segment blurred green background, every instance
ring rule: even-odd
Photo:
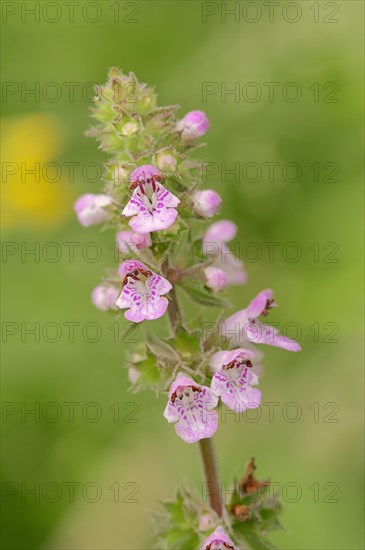
[[[128,394],[127,371],[123,369],[125,351],[136,344],[115,341],[115,317],[95,310],[88,297],[108,266],[114,265],[113,232],[79,226],[71,208],[77,195],[100,190],[100,181],[90,182],[94,172],[81,173],[86,163],[106,161],[95,142],[82,135],[90,124],[91,82],[105,82],[108,68],[114,65],[136,73],[139,79],[157,87],[161,104],[180,103],[182,112],[204,108],[211,121],[207,148],[199,151],[202,160],[243,166],[254,161],[264,170],[258,182],[222,178],[221,169],[207,180],[223,197],[222,217],[234,219],[239,227],[237,244],[258,243],[263,255],[259,261],[245,261],[250,280],[246,286],[229,290],[235,308],[244,307],[257,291],[271,286],[281,307],[272,314],[272,321],[297,323],[287,333],[293,337],[299,324],[303,350],[299,355],[265,347],[264,372],[261,382],[264,403],[278,402],[271,422],[268,405],[262,407],[262,417],[255,423],[253,415],[237,422],[229,415],[215,437],[222,479],[227,485],[234,474],[241,475],[247,457],[256,456],[259,477],[270,477],[286,491],[284,529],[270,537],[282,549],[363,549],[362,526],[363,511],[362,312],[361,202],[362,197],[363,3],[349,0],[329,3],[296,2],[302,13],[295,24],[297,9],[281,2],[271,23],[266,3],[226,2],[226,8],[239,5],[238,15],[225,18],[221,2],[165,1],[75,3],[73,23],[65,2],[50,3],[39,19],[24,12],[19,2],[3,2],[2,74],[3,78],[3,160],[20,169],[14,176],[3,175],[3,234],[7,255],[3,256],[3,522],[3,549],[148,549],[153,527],[148,513],[158,500],[172,496],[177,483],[191,479],[199,491],[201,476],[197,447],[184,444],[161,416],[166,402],[149,394]],[[28,166],[56,162],[63,168],[60,179],[53,183],[31,176],[21,179],[21,162]],[[263,97],[255,102],[221,96],[222,85],[232,89],[237,81],[242,88],[247,82],[258,82]],[[281,91],[287,82],[296,82],[303,91],[298,102],[284,101]],[[284,164],[298,162],[303,172],[299,181],[289,183],[282,174]],[[303,256],[296,262],[289,262],[282,253],[289,242],[297,242]],[[216,82],[219,91],[202,102],[202,82]],[[328,102],[328,81],[338,85],[337,102]],[[270,183],[265,162],[279,162],[274,181]],[[264,82],[279,82],[271,103]],[[279,242],[272,262],[264,242]],[[290,402],[297,402],[298,422],[285,421],[283,415],[296,416]],[[39,322],[40,338],[24,332]],[[333,181],[324,181],[334,165],[339,165]],[[76,243],[74,261],[70,261],[68,243]],[[77,163],[73,182],[66,163]],[[69,323],[75,323],[74,342],[68,337]],[[25,255],[25,250],[38,247],[39,256]],[[71,484],[76,482],[74,499],[68,496]],[[166,319],[152,326],[167,330]],[[319,165],[319,182],[310,166]],[[318,101],[314,101],[313,83],[319,90]],[[25,411],[37,407],[39,418]],[[116,322],[123,337],[124,320]],[[98,336],[88,322],[100,326]],[[33,486],[38,495],[24,493]],[[34,9],[34,2],[25,2],[25,7]],[[204,9],[215,13],[203,18]],[[37,95],[24,93],[33,87]],[[103,253],[92,262],[96,250]],[[74,406],[73,422],[68,412]]]

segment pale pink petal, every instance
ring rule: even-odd
[[[150,320],[157,319],[164,315],[168,306],[168,300],[160,295],[165,294],[171,290],[172,286],[168,280],[161,276],[153,272],[144,264],[138,260],[129,260],[122,263],[119,268],[119,273],[123,279],[123,287],[116,304],[121,309],[128,308],[124,315],[129,320],[135,322],[140,322],[144,320]]]
[[[253,351],[243,348],[239,348],[229,351],[230,350],[224,351],[219,351],[213,354],[210,359],[210,366],[214,372],[232,361],[239,359],[252,361],[256,355]]]
[[[172,289],[172,285],[168,280],[163,277],[159,275],[154,273],[147,281],[146,284],[150,291],[152,295],[156,294],[163,295],[170,291]]]
[[[170,208],[166,210],[159,213],[155,212],[151,214],[148,213],[140,215],[134,217],[129,221],[129,225],[136,231],[140,233],[148,233],[152,232],[166,229],[170,227],[175,221],[177,217],[178,213],[176,209]]]
[[[135,268],[148,270],[149,269],[145,264],[138,260],[132,259],[134,260],[131,260],[123,261],[119,267],[118,271],[119,275],[123,278],[126,274],[127,272],[131,272]]]
[[[266,307],[267,300],[272,300],[273,292],[271,289],[267,289],[260,292],[250,303],[246,309],[248,319],[253,319],[259,317],[265,309]],[[277,305],[273,303],[271,307],[275,306]]]
[[[252,366],[251,361],[254,357],[254,353],[250,350],[240,348],[232,351],[223,351],[215,353],[211,358],[210,365],[214,372],[211,384],[211,389],[216,395],[220,396],[223,403],[236,412],[242,412],[249,408],[257,408],[261,400],[261,391],[251,388],[252,385],[258,384],[258,377],[252,370]]]
[[[152,184],[144,184],[145,193],[143,193],[139,187],[135,189],[129,202],[121,213],[127,217],[135,215],[129,222],[129,225],[136,231],[143,234],[166,229],[172,225],[176,219],[178,212],[174,209],[181,201],[156,181],[155,183],[155,190],[152,189]]]
[[[217,414],[213,409],[218,405],[218,397],[207,387],[198,384],[189,377],[180,373],[176,379],[172,384],[169,393],[169,398],[164,413],[164,417],[170,422],[176,422],[175,431],[186,443],[193,443],[201,439],[211,437],[217,429],[218,425],[218,418]]]
[[[203,543],[200,550],[239,550],[239,548],[235,546],[233,542],[226,534],[223,528],[220,526],[215,529],[215,530]]]
[[[301,350],[301,347],[299,343],[287,337],[280,335],[279,331],[274,327],[262,324],[261,322],[256,320],[254,323],[247,323],[244,329],[246,338],[253,343],[266,344],[285,349],[289,351],[297,352]]]
[[[231,241],[235,237],[237,233],[237,225],[229,220],[220,220],[210,225],[207,230],[203,238],[203,251],[204,251],[204,245],[207,243],[213,243],[218,245],[222,243]],[[210,253],[209,252],[205,252],[203,253]]]
[[[130,182],[137,181],[142,181],[157,175],[160,175],[158,168],[152,165],[143,165],[139,167],[138,166],[135,170],[134,169],[130,175]]]
[[[74,209],[80,224],[86,227],[102,223],[108,219],[108,212],[104,209],[112,203],[112,198],[107,195],[101,194],[86,194],[79,197],[74,204]]]

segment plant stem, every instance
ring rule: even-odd
[[[199,440],[199,446],[209,497],[211,508],[216,512],[219,517],[222,517],[222,503],[219,479],[213,446],[211,437]],[[167,312],[174,332],[175,333],[177,326],[181,323],[182,319],[175,289],[174,286],[169,293],[170,298]],[[162,272],[168,279],[169,269],[169,263],[167,257],[162,266]]]
[[[171,324],[174,334],[176,331],[176,327],[180,324],[182,319],[180,310],[178,302],[175,288],[173,286],[169,293],[169,302],[167,311]],[[169,270],[169,262],[167,257],[162,266],[162,271],[164,275],[168,280]]]
[[[207,439],[203,439],[199,441],[199,446],[206,480],[211,508],[216,512],[219,517],[222,517],[222,503],[219,479],[212,440],[211,438]]]

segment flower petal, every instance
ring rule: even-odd
[[[223,528],[220,526],[215,529],[215,530],[203,543],[201,550],[207,550],[209,547],[209,550],[220,550],[222,547],[226,550],[239,550],[239,548],[235,546],[233,542],[226,534]]]
[[[211,384],[211,388],[216,395],[220,396],[223,403],[232,410],[239,412],[243,412],[247,409],[256,408],[260,405],[261,399],[261,391],[250,386],[250,379],[258,379],[254,373],[250,373],[250,369],[243,364],[238,367],[234,367],[228,371],[219,370],[214,375]]]
[[[171,386],[169,393],[169,399],[164,412],[164,417],[170,422],[177,422],[175,428],[177,434],[187,443],[193,443],[201,439],[211,437],[217,429],[218,425],[218,418],[217,414],[213,409],[218,405],[218,398],[208,387],[200,385],[195,382],[189,377],[180,373]]]
[[[220,220],[210,225],[207,230],[203,238],[203,249],[204,253],[209,253],[209,248],[208,251],[204,251],[204,246],[208,243],[215,244],[219,244],[231,241],[235,237],[237,233],[237,225],[229,220]]]
[[[285,349],[289,351],[297,352],[301,350],[301,347],[299,343],[285,336],[281,335],[277,329],[269,325],[265,325],[256,319],[255,323],[248,323],[245,328],[246,339],[253,343],[266,344]]]
[[[265,309],[267,300],[272,300],[273,292],[271,289],[266,289],[259,293],[250,303],[246,309],[248,319],[253,319],[259,317]]]
[[[122,212],[124,216],[135,216],[129,221],[129,225],[136,231],[143,234],[155,231],[166,229],[172,225],[176,219],[178,212],[174,209],[181,201],[156,181],[155,184],[155,191],[153,191],[149,199],[146,194],[142,194],[141,190],[138,186],[134,191],[130,200]],[[151,185],[148,183],[148,188],[151,193]]]
[[[214,372],[231,362],[238,359],[245,360],[251,360],[255,357],[255,353],[253,351],[243,348],[239,348],[234,350],[228,351],[219,351],[213,354],[210,360],[210,366]]]
[[[144,320],[150,320],[157,319],[164,315],[168,306],[168,300],[160,295],[165,294],[171,290],[172,286],[170,282],[160,275],[153,272],[144,264],[138,260],[123,261],[118,270],[122,278],[126,277],[126,281],[124,281],[122,290],[116,304],[121,309],[129,308],[124,314],[126,319],[135,322],[140,322]],[[136,275],[126,276],[128,272],[133,274],[134,270],[139,270]]]
[[[155,212],[151,214],[149,212],[141,213],[134,217],[129,221],[129,225],[136,231],[140,233],[148,233],[152,232],[166,229],[172,225],[175,221],[177,217],[178,213],[176,209],[170,208],[160,212]]]

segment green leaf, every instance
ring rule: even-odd
[[[199,518],[209,510],[201,501],[198,495],[192,492],[188,487],[185,486],[179,489],[174,499],[163,503],[161,510],[154,515],[158,530],[155,536],[157,541],[153,548],[160,550],[195,550],[200,547],[199,540]]]
[[[144,384],[149,385],[155,385],[159,383],[160,378],[160,374],[156,360],[153,354],[147,353],[146,359],[137,365],[138,370],[140,371],[141,375],[140,381]]]
[[[173,347],[166,341],[150,334],[147,338],[147,347],[155,356],[158,362],[161,363],[173,366],[176,366],[176,364],[181,362],[181,357]]]
[[[201,352],[200,340],[201,336],[201,330],[191,331],[186,330],[183,326],[178,326],[176,333],[174,338],[169,339],[169,343],[177,350],[179,354],[186,358],[190,357],[196,354],[200,354]]]
[[[245,541],[246,541],[253,550],[274,550],[277,548],[262,535],[247,524],[243,523],[238,528],[232,527],[238,535],[238,532]]]
[[[195,284],[184,282],[181,286],[188,294],[193,300],[203,305],[208,306],[224,308],[228,308],[228,303],[220,298],[218,298],[215,294],[201,286],[199,284]]]

